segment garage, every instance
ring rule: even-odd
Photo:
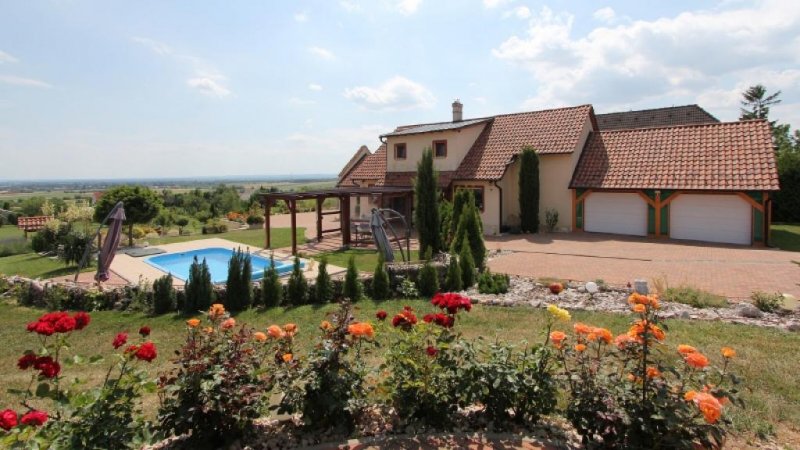
[[[752,207],[738,195],[712,195],[684,194],[674,199],[670,205],[670,238],[679,239],[750,245],[752,237]]]
[[[641,196],[635,193],[617,193],[593,192],[585,198],[585,222],[584,231],[642,236],[647,235],[647,204]]]

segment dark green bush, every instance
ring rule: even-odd
[[[478,276],[478,291],[482,294],[503,294],[508,292],[510,280],[507,274],[492,274],[488,269]]]
[[[214,292],[209,269],[205,259],[200,263],[195,255],[194,260],[190,268],[189,278],[185,286],[185,299],[183,311],[186,314],[195,314],[199,311],[205,312],[214,301]]]
[[[211,221],[204,225],[201,229],[202,234],[216,234],[228,232],[228,228],[226,224],[221,223],[217,221]]]
[[[475,283],[475,264],[467,236],[464,236],[460,250],[459,257],[459,265],[460,267],[462,284],[464,288],[471,288]]]
[[[333,287],[330,275],[328,274],[327,267],[327,259],[324,255],[319,262],[318,272],[315,283],[314,290],[314,294],[313,298],[316,303],[325,303],[330,302],[333,298]]]
[[[359,274],[355,262],[355,257],[351,256],[348,261],[348,265],[343,288],[343,296],[353,302],[360,300],[363,294],[363,287],[359,278]]]
[[[176,297],[176,293],[173,287],[173,277],[169,274],[155,280],[153,283],[153,313],[157,315],[164,314],[175,310]]]
[[[274,258],[270,258],[270,266],[266,269],[261,282],[261,296],[262,304],[266,307],[272,307],[280,305],[283,300],[283,292],[284,290],[278,273],[275,267]]]
[[[426,297],[430,297],[439,291],[439,282],[438,273],[435,267],[431,263],[428,259],[420,270],[417,282],[417,288],[421,296]]]
[[[446,289],[451,292],[461,291],[463,287],[462,282],[462,278],[461,269],[459,265],[457,256],[455,254],[451,254],[445,281]]]
[[[303,272],[299,258],[295,256],[293,268],[287,283],[287,300],[288,304],[296,306],[304,304],[306,302],[308,294],[308,284]]]
[[[233,312],[237,312],[245,310],[250,307],[252,300],[252,282],[251,284],[252,273],[251,258],[249,253],[244,253],[241,248],[238,248],[229,261],[228,270],[228,276],[226,286],[226,298],[225,305],[227,309]]]
[[[751,299],[753,300],[753,304],[760,310],[764,312],[774,312],[783,306],[783,295],[780,293],[768,293],[760,291],[752,292]]]
[[[385,268],[385,264],[383,255],[381,252],[373,276],[371,286],[371,290],[372,298],[376,300],[383,300],[389,298],[390,294],[390,281],[389,276]]]
[[[484,266],[486,254],[486,250],[483,235],[482,223],[479,210],[475,205],[474,197],[470,191],[462,191],[467,193],[465,202],[458,217],[458,225],[451,244],[451,251],[460,253],[462,244],[465,237],[468,241],[472,256],[473,263],[478,269],[482,270]],[[454,209],[454,220],[457,215]],[[466,280],[462,280],[466,286]]]

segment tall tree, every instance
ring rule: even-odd
[[[437,175],[434,169],[433,154],[431,148],[426,148],[417,166],[417,174],[415,184],[415,198],[416,202],[415,219],[420,249],[420,254],[426,254],[429,249],[433,253],[439,252],[441,246],[440,242],[439,211],[438,204],[439,196],[437,185]]]
[[[740,108],[741,112],[740,120],[761,119],[768,119],[769,115],[770,106],[777,104],[782,101],[778,98],[782,91],[778,91],[771,95],[767,95],[767,89],[761,83],[750,87],[742,93],[743,99],[741,102],[742,108]]]
[[[539,197],[540,193],[539,178],[539,162],[538,157],[534,149],[530,147],[524,147],[520,156],[519,186],[520,222],[521,232],[534,233],[538,232],[539,224]]]
[[[97,222],[102,221],[119,201],[123,201],[128,226],[129,246],[133,246],[133,226],[137,223],[141,224],[147,223],[156,217],[160,212],[162,205],[161,199],[157,193],[146,187],[140,186],[120,185],[105,191],[96,204],[94,217]]]

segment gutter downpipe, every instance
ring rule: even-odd
[[[503,205],[503,189],[497,184],[497,180],[493,180],[493,185],[498,189],[499,193],[499,223],[498,234],[501,234],[502,232]]]

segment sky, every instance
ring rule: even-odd
[[[451,102],[458,97],[464,104],[464,118],[592,103],[596,113],[697,103],[723,121],[738,120],[741,91],[759,82],[771,92],[781,90],[782,103],[772,108],[771,118],[800,128],[800,0],[735,1],[617,1],[440,0],[210,1],[164,1],[0,0],[0,180],[336,174],[361,144],[376,149],[381,135],[399,125],[451,120]]]

